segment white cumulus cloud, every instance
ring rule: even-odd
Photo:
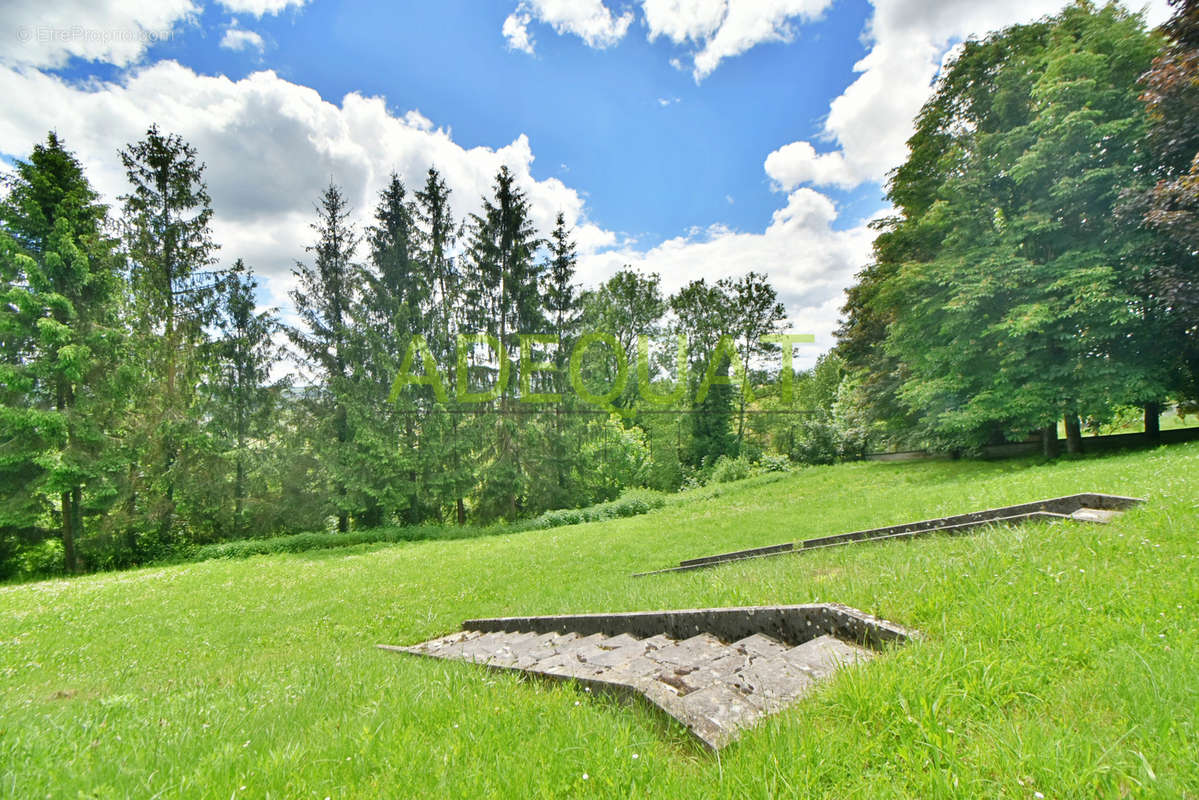
[[[815,334],[816,342],[797,351],[797,366],[810,367],[819,353],[831,347],[845,288],[867,260],[874,234],[864,223],[847,230],[836,230],[837,208],[827,196],[806,187],[790,192],[786,206],[775,211],[769,224],[760,232],[740,232],[719,224],[675,237],[645,251],[628,246],[586,255],[580,259],[580,276],[588,285],[600,282],[625,265],[661,274],[665,291],[673,292],[697,277],[712,281],[725,277],[736,277],[752,270],[766,273],[787,307],[794,332]]]
[[[534,54],[534,42],[528,28],[531,21],[530,14],[518,10],[507,17],[502,25],[502,33],[506,40],[510,49],[524,52],[530,55]]]
[[[277,15],[289,7],[302,8],[308,0],[218,0],[220,6],[233,13],[241,13],[250,14],[259,18],[266,15]]]
[[[451,190],[453,210],[458,220],[478,208],[481,195],[491,196],[494,177],[501,165],[507,165],[529,197],[534,223],[547,233],[561,210],[581,249],[590,252],[616,243],[616,236],[588,221],[582,195],[555,178],[539,180],[532,176],[533,149],[524,134],[505,146],[464,148],[415,109],[399,116],[389,112],[384,99],[351,92],[338,103],[325,101],[315,90],[286,81],[271,71],[257,72],[240,80],[200,75],[172,61],[131,70],[118,81],[74,84],[38,71],[0,67],[0,96],[8,97],[5,115],[0,115],[0,152],[22,157],[53,128],[83,162],[89,179],[113,206],[128,187],[116,152],[141,137],[152,122],[194,145],[203,163],[215,213],[212,225],[222,264],[241,257],[259,273],[271,303],[286,308],[291,268],[312,239],[313,204],[331,180],[341,186],[360,227],[367,222],[390,172],[394,169],[412,192],[422,186],[429,165],[437,166]]]
[[[769,154],[764,165],[765,171],[775,183],[776,188],[788,191],[806,183],[818,186],[835,186],[841,188],[853,188],[859,181],[850,175],[843,153],[836,151],[818,154],[812,145],[805,141],[791,143]]]
[[[954,0],[873,0],[874,12],[865,34],[871,50],[853,67],[858,76],[830,105],[820,137],[836,144],[835,149],[820,154],[810,142],[800,141],[785,145],[767,156],[767,172],[785,190],[802,183],[849,188],[867,180],[881,181],[888,170],[900,164],[906,157],[906,142],[914,130],[913,120],[931,94],[933,81],[955,42],[1061,11],[1063,0],[1005,0],[1001,3],[977,3]],[[1165,0],[1153,0],[1146,6],[1149,25],[1162,22],[1170,13]],[[1140,10],[1143,3],[1133,0],[1125,4],[1132,10]]]
[[[265,44],[262,36],[256,32],[232,26],[227,28],[220,43],[221,48],[237,51],[255,50],[259,53],[263,52]]]
[[[522,0],[514,12],[505,19],[502,30],[510,48],[532,54],[534,50],[534,42],[528,27],[535,20],[551,26],[558,35],[571,34],[581,38],[590,48],[605,49],[619,42],[625,35],[634,17],[633,12],[629,11],[617,16],[599,0]]]
[[[72,57],[123,66],[139,62],[148,47],[171,36],[181,24],[199,14],[199,5],[191,0],[64,0],[52,3],[41,0],[5,0],[0,18],[0,63],[52,68],[64,66]]]

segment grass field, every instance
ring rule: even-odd
[[[0,588],[0,796],[7,797],[669,797],[1008,797],[1012,798],[1199,797],[1199,444],[1044,465],[1029,461],[856,464],[806,469],[775,481],[723,486],[719,497],[697,496],[639,517],[469,540],[420,542],[221,560]],[[924,639],[843,674],[812,698],[758,726],[716,757],[694,744],[680,727],[638,706],[626,707],[567,686],[528,682],[471,666],[402,657],[374,649],[376,643],[407,644],[456,629],[469,616],[839,601],[924,632]],[[1105,527],[1071,523],[988,529],[975,535],[853,547],[636,580],[629,573],[712,552],[948,514],[1085,490],[1145,496],[1150,502]]]

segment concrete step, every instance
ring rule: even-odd
[[[557,679],[572,679],[626,694],[638,694],[677,720],[712,749],[722,747],[764,715],[780,711],[806,694],[817,682],[831,677],[840,667],[869,659],[871,651],[824,633],[794,647],[758,632],[728,644],[707,631],[679,640],[663,634],[642,638],[628,633],[579,635],[573,632],[490,631],[486,632],[466,630],[395,650],[440,659],[462,660]]]
[[[769,558],[830,547],[908,539],[932,534],[953,535],[992,525],[1008,525],[1047,520],[1070,520],[1095,523],[1108,523],[1124,511],[1146,501],[1140,498],[1087,492],[1066,496],[884,527],[810,538],[805,540],[758,547],[679,561],[677,566],[645,572],[635,573],[632,577],[639,577],[708,568],[736,561]]]

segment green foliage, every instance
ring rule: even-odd
[[[638,489],[625,492],[617,499],[581,508],[548,511],[528,522],[526,526],[531,529],[545,529],[568,525],[573,525],[641,515],[662,507],[666,504],[666,497],[662,493],[646,489]]]
[[[710,475],[710,481],[716,483],[726,483],[746,478],[750,475],[752,466],[748,459],[743,456],[732,458],[726,455],[722,455],[713,464]]]
[[[311,400],[324,408],[315,418],[322,421],[322,433],[313,439],[315,452],[332,484],[321,490],[329,492],[337,512],[339,532],[348,532],[351,513],[361,507],[361,497],[354,482],[361,466],[356,461],[352,447],[351,409],[347,407],[346,397],[350,390],[350,369],[353,362],[353,346],[350,333],[350,311],[361,292],[362,272],[352,259],[360,239],[348,219],[350,211],[340,189],[331,183],[322,195],[317,210],[317,222],[311,225],[318,238],[307,250],[315,255],[313,266],[298,263],[293,273],[298,280],[298,287],[289,293],[303,326],[287,328],[287,335],[304,356],[304,365],[315,370],[316,388]]]
[[[1165,320],[1156,346],[1176,356],[1178,364],[1173,388],[1183,397],[1199,398],[1199,340],[1192,322],[1199,316],[1199,127],[1194,123],[1199,116],[1199,9],[1193,1],[1177,0],[1175,14],[1160,28],[1166,43],[1139,81],[1148,124],[1138,152],[1142,181],[1124,189],[1122,213],[1154,234],[1143,244],[1142,255],[1149,264],[1140,277],[1143,291],[1158,300],[1152,312]]]
[[[193,509],[211,496],[206,483],[214,447],[201,423],[200,394],[207,350],[207,326],[213,322],[220,276],[211,271],[216,248],[211,233],[212,208],[203,175],[204,166],[194,148],[176,134],[163,134],[152,124],[143,139],[127,146],[119,155],[131,190],[124,196],[121,229],[128,258],[131,289],[131,361],[134,371],[129,394],[128,478],[121,489],[131,549],[148,556],[182,538],[189,521],[175,518],[181,507]]]
[[[333,532],[311,532],[260,539],[249,539],[211,544],[189,551],[184,550],[169,556],[167,560],[198,561],[223,558],[240,558],[277,553],[298,553],[363,545],[474,538],[480,536],[491,536],[641,515],[666,505],[666,497],[662,493],[642,489],[628,491],[615,500],[577,509],[565,509],[546,512],[534,518],[514,523],[498,524],[487,527],[427,524],[397,527],[385,527],[341,533]]]
[[[36,544],[22,548],[15,558],[16,569],[12,576],[20,580],[38,579],[60,575],[64,570],[64,547],[62,541],[58,539],[47,539]]]
[[[1029,461],[838,465],[712,487],[679,496],[647,516],[502,536],[219,560],[3,588],[0,598],[0,725],[20,748],[20,757],[0,759],[0,780],[13,797],[291,794],[315,787],[321,796],[376,797],[383,785],[414,794],[451,797],[653,796],[670,798],[845,797],[1184,797],[1199,787],[1198,643],[1192,610],[1199,602],[1195,538],[1199,447],[1187,446],[1044,465]],[[921,639],[843,673],[795,706],[767,719],[716,758],[689,741],[687,731],[636,704],[624,705],[568,685],[541,684],[467,665],[380,653],[377,643],[409,644],[458,629],[464,619],[494,616],[832,601],[844,603],[921,631]],[[629,574],[695,556],[1080,491],[1097,490],[1144,496],[1150,501],[1106,526],[1059,522],[741,562],[706,571],[630,580]]]
[[[501,528],[485,529],[457,526],[417,525],[419,526],[386,527],[346,532],[309,532],[262,539],[247,539],[217,543],[199,547],[192,553],[183,553],[184,560],[235,559],[278,553],[298,553],[371,544],[411,542],[428,540],[466,538],[503,532]],[[167,560],[179,558],[177,554]]]
[[[116,317],[120,279],[114,241],[104,233],[108,213],[88,183],[77,160],[52,132],[44,145],[37,145],[28,162],[17,161],[15,172],[5,181],[8,192],[0,208],[0,411],[6,441],[0,453],[0,528],[20,532],[26,542],[38,542],[56,526],[66,570],[78,568],[77,547],[87,513],[103,512],[112,501],[114,460],[106,448],[106,429],[120,409],[124,371],[118,366],[124,339]]]
[[[1138,18],[1115,8],[1076,4],[1051,19],[1009,29],[965,45],[922,112],[906,163],[895,173],[888,191],[900,214],[884,222],[875,247],[875,259],[851,294],[840,348],[855,375],[865,427],[881,431],[914,429],[915,439],[934,447],[966,450],[1056,425],[1058,418],[1105,417],[1115,404],[1155,402],[1168,391],[1172,363],[1154,347],[1161,324],[1137,284],[1139,232],[1119,221],[1115,213],[1121,190],[1138,181],[1134,147],[1145,126],[1134,83],[1153,57],[1155,43]]]

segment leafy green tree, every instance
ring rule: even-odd
[[[710,284],[703,279],[696,279],[670,297],[670,306],[676,317],[676,333],[687,337],[690,362],[690,393],[693,403],[689,419],[691,437],[688,461],[695,468],[714,461],[723,455],[735,455],[736,442],[731,430],[733,399],[732,388],[729,384],[730,356],[737,352],[731,349],[722,349],[721,345],[730,343],[736,332],[735,319],[729,297],[720,283]]]
[[[348,326],[351,308],[359,294],[362,280],[360,268],[352,260],[360,239],[348,220],[350,212],[339,188],[331,183],[323,193],[316,208],[317,221],[311,225],[317,236],[317,242],[306,250],[315,256],[312,267],[298,261],[293,273],[299,282],[290,295],[303,327],[289,327],[285,332],[303,356],[305,365],[312,368],[318,395],[328,413],[330,436],[320,447],[320,456],[333,481],[333,503],[337,511],[337,531],[348,532],[351,512],[359,510],[350,494],[350,484],[353,479],[352,463],[347,463],[346,445],[352,438],[345,400],[352,361],[352,342]]]
[[[732,327],[735,332],[736,344],[742,364],[748,370],[752,359],[779,351],[779,346],[763,341],[764,337],[777,336],[786,329],[786,309],[778,299],[777,293],[764,274],[751,271],[735,281],[723,285],[732,303]],[[739,453],[744,437],[746,407],[750,397],[750,391],[740,391],[736,445]]]
[[[1136,343],[1151,341],[1153,329],[1131,279],[1132,234],[1113,217],[1119,193],[1135,177],[1133,146],[1144,124],[1133,85],[1152,57],[1153,43],[1139,19],[1111,6],[1098,10],[1082,2],[1043,22],[1008,29],[979,42],[967,43],[920,116],[909,159],[894,175],[888,193],[899,212],[876,244],[875,261],[850,298],[842,351],[857,369],[878,365],[899,384],[878,383],[873,388],[888,391],[917,419],[922,439],[935,446],[966,449],[1040,428],[1055,442],[1056,420],[1065,418],[1070,449],[1079,449],[1079,416],[1102,418],[1116,405],[1156,395],[1165,385],[1162,363],[1137,355]]]
[[[1180,364],[1177,387],[1181,394],[1199,398],[1199,337],[1193,323],[1199,315],[1199,124],[1199,4],[1174,0],[1175,12],[1161,29],[1167,43],[1140,80],[1148,124],[1141,146],[1144,186],[1131,186],[1126,194],[1124,211],[1143,221],[1154,234],[1149,244],[1151,265],[1144,278],[1144,292],[1152,299],[1152,312],[1164,327],[1156,348],[1176,353]],[[1153,438],[1157,433],[1159,403],[1146,405],[1146,432]]]
[[[1141,78],[1142,96],[1150,120],[1145,138],[1145,147],[1149,156],[1149,166],[1156,181],[1147,194],[1146,222],[1193,256],[1199,251],[1199,126],[1195,123],[1199,115],[1199,5],[1191,0],[1170,0],[1176,11],[1161,28],[1168,43]],[[1188,279],[1190,307],[1194,308],[1194,274]]]
[[[0,528],[30,531],[46,522],[50,498],[55,501],[66,570],[78,569],[77,542],[84,537],[85,484],[92,511],[101,512],[111,500],[113,463],[108,445],[122,372],[117,366],[123,341],[116,315],[121,284],[114,240],[106,233],[107,211],[88,182],[77,159],[52,131],[44,144],[36,145],[29,160],[16,162],[14,172],[6,181],[8,192],[0,207],[0,384],[0,410],[8,436],[0,451],[0,481],[5,499],[0,505]]]

